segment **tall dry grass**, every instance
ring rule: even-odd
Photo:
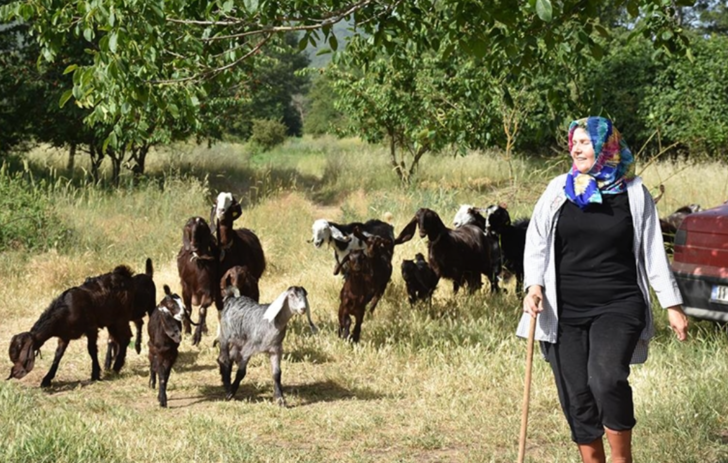
[[[389,167],[385,151],[351,140],[324,139],[295,141],[265,156],[248,154],[244,146],[226,145],[206,149],[183,145],[152,154],[148,179],[138,187],[113,190],[88,184],[48,190],[58,214],[72,232],[70,240],[47,252],[26,253],[20,250],[0,254],[0,298],[5,304],[0,332],[0,349],[6,352],[11,335],[29,329],[40,313],[62,290],[124,262],[140,272],[146,257],[153,257],[159,296],[164,283],[179,291],[175,261],[182,225],[193,214],[208,218],[210,201],[218,191],[232,191],[246,206],[238,225],[254,229],[261,239],[270,265],[261,282],[261,300],[269,301],[291,284],[308,288],[313,317],[322,331],[311,336],[303,320],[294,319],[285,342],[283,384],[289,408],[275,407],[267,358],[253,358],[235,401],[225,402],[210,335],[196,348],[185,338],[168,389],[170,409],[158,409],[154,392],[148,389],[146,347],[139,357],[133,351],[120,375],[106,374],[102,382],[92,383],[84,340],[71,342],[52,388],[43,391],[37,386],[50,365],[54,343],[46,343],[33,371],[21,381],[0,382],[0,461],[7,462],[330,462],[508,462],[516,460],[526,345],[513,334],[521,309],[511,281],[506,294],[454,295],[448,282],[442,282],[431,306],[409,307],[398,263],[426,249],[426,242],[417,238],[395,249],[393,280],[375,313],[366,315],[360,345],[350,345],[336,338],[338,294],[342,281],[333,275],[332,251],[315,250],[308,242],[312,222],[319,218],[341,221],[381,218],[390,212],[398,232],[420,206],[433,208],[449,224],[460,203],[483,205],[506,201],[516,217],[527,216],[547,181],[561,169],[559,162],[516,160],[510,166],[496,153],[472,153],[463,158],[429,156],[410,187],[400,188]],[[663,312],[656,308],[657,335],[647,364],[634,367],[631,381],[635,391],[638,425],[635,431],[636,462],[728,462],[728,400],[723,392],[728,376],[725,333],[708,322],[694,322],[686,345],[672,340]],[[546,363],[535,360],[527,461],[578,462]],[[690,201],[712,206],[725,199],[726,169],[713,165],[654,164],[643,173],[649,188],[665,182],[667,192],[660,206],[663,213]],[[63,156],[32,153],[29,162],[63,173]],[[214,334],[216,317],[208,317]]]

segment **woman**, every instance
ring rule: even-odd
[[[631,462],[631,431],[635,424],[632,391],[628,382],[631,363],[642,363],[646,360],[648,343],[653,331],[648,285],[652,286],[661,305],[667,308],[670,325],[681,341],[686,339],[688,321],[681,308],[682,300],[667,260],[654,201],[638,177],[633,175],[633,156],[610,120],[598,116],[573,121],[569,128],[569,148],[573,163],[571,171],[552,180],[536,205],[528,230],[524,261],[524,286],[527,290],[523,305],[524,313],[516,334],[527,337],[530,317],[539,315],[536,336],[553,371],[561,405],[584,462],[606,462],[602,438],[606,432],[613,462]]]

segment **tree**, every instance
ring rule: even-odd
[[[0,16],[8,20],[22,19],[31,25],[46,60],[54,60],[67,39],[67,30],[99,47],[88,46],[94,63],[73,68],[73,96],[81,106],[91,110],[87,122],[105,124],[117,137],[151,104],[167,117],[192,121],[200,111],[200,102],[212,93],[210,86],[237,84],[233,71],[241,69],[279,34],[292,31],[302,31],[301,46],[325,39],[333,49],[338,47],[338,39],[331,32],[333,24],[345,19],[352,20],[357,34],[364,34],[379,51],[397,58],[400,47],[410,47],[415,54],[430,50],[439,55],[468,55],[483,60],[483,65],[501,76],[507,65],[514,74],[525,72],[534,76],[565,46],[575,55],[585,50],[595,54],[604,53],[594,39],[595,34],[608,32],[598,24],[599,8],[606,0],[530,0],[526,2],[465,0],[442,1],[360,0],[301,0],[297,2],[221,0],[209,2],[189,2],[185,0],[20,0],[0,9]],[[677,51],[688,43],[674,19],[674,8],[670,0],[619,0],[613,3],[626,8],[631,18],[641,17],[638,31],[653,37],[655,46]],[[513,58],[505,62],[500,59],[504,54]]]

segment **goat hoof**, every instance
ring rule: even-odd
[[[51,383],[50,380],[46,381],[47,380],[43,380],[41,383],[40,387],[42,388],[46,388],[50,387]]]
[[[234,396],[235,395],[231,393],[227,393],[229,394],[226,394],[225,400],[228,401],[232,400]]]
[[[277,398],[277,405],[282,408],[287,408],[287,405],[284,399],[283,398],[279,398],[278,400]]]

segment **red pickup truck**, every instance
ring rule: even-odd
[[[689,315],[697,318],[728,322],[728,201],[722,205],[703,211],[688,215],[681,224],[675,236],[674,253],[672,268],[684,301],[684,310]]]

